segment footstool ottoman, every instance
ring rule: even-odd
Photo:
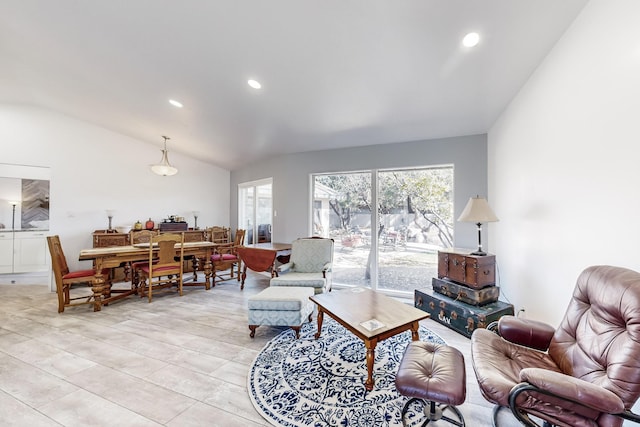
[[[249,320],[250,337],[254,338],[256,328],[261,325],[276,326],[289,326],[296,332],[296,338],[299,338],[300,327],[307,318],[310,322],[315,305],[309,298],[315,294],[313,288],[307,287],[270,287],[253,296],[249,297],[248,304],[249,312],[248,316]]]
[[[456,406],[462,404],[466,397],[466,377],[464,359],[463,355],[455,348],[442,344],[436,344],[428,342],[414,341],[407,346],[398,370],[395,381],[397,391],[401,394],[412,398],[405,405],[401,414],[403,425],[405,425],[405,416],[411,404],[416,401],[421,401],[425,406],[424,411],[427,418],[423,426],[432,421],[441,419],[457,426],[465,426],[464,418]],[[445,415],[448,409],[457,417],[457,421]]]

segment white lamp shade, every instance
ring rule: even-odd
[[[490,207],[486,199],[478,197],[471,197],[469,200],[458,220],[462,222],[471,222],[476,223],[493,222],[500,221]]]
[[[178,171],[178,169],[174,167],[169,164],[167,154],[167,150],[162,150],[163,154],[162,159],[160,164],[156,164],[151,166],[151,170],[155,173],[159,175],[166,176],[170,176],[175,175]]]
[[[171,176],[177,174],[178,171],[177,168],[173,167],[169,165],[157,164],[159,165],[153,165],[152,164],[151,169],[155,174],[163,176]]]
[[[162,151],[162,158],[160,163],[158,164],[151,165],[151,169],[155,174],[163,176],[170,176],[174,175],[178,173],[178,169],[170,165],[168,158],[168,151],[166,147],[166,143],[169,137],[163,136],[164,140],[164,149],[160,151]]]

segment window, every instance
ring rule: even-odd
[[[271,242],[272,228],[272,179],[257,181],[239,185],[238,200],[238,227],[246,230],[245,244],[262,243]]]
[[[393,293],[407,293],[430,282],[437,273],[437,250],[453,245],[453,166],[412,169],[380,170],[313,175],[313,200],[312,217],[314,234],[335,238],[333,282],[336,286],[365,286]]]

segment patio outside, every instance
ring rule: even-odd
[[[335,242],[333,273],[333,285],[364,286],[380,290],[411,292],[415,289],[431,286],[431,279],[437,275],[437,253],[439,249],[452,246],[453,238],[453,167],[439,167],[407,170],[376,171],[318,175],[314,177],[314,199],[313,204],[314,234],[333,238]],[[372,252],[372,237],[378,241],[378,254]],[[372,181],[375,177],[378,194],[372,198]],[[378,272],[377,282],[372,276],[376,264]],[[371,201],[376,199],[376,207]]]
[[[381,246],[381,254],[378,265],[378,289],[383,289],[408,292],[413,293],[414,289],[420,289],[431,286],[431,278],[437,276],[437,255],[438,247],[422,243],[407,243],[406,245],[389,247]],[[366,266],[370,253],[370,245],[364,244],[356,247],[343,245],[341,241],[337,239],[335,246],[333,277],[334,285],[364,286],[369,287],[371,282],[366,273]]]

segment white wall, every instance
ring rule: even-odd
[[[191,227],[193,223],[192,211],[200,211],[198,226],[229,225],[229,201],[230,171],[180,155],[168,145],[170,162],[179,169],[179,173],[171,178],[154,175],[149,168],[150,164],[159,162],[161,157],[162,130],[158,129],[158,144],[153,145],[53,112],[36,108],[12,105],[0,105],[0,163],[51,167],[51,193],[50,234],[59,234],[70,268],[92,268],[90,263],[76,261],[80,249],[92,246],[91,234],[94,230],[108,228],[106,209],[115,209],[113,225],[132,225],[138,220],[144,222],[150,217],[157,222],[170,215],[184,216]]]
[[[640,2],[636,0],[592,0],[537,70],[488,134],[489,164],[489,191],[493,207],[500,220],[490,228],[490,250],[496,254],[503,292],[517,307],[526,307],[526,316],[557,324],[563,315],[579,272],[589,265],[608,264],[640,270],[640,233],[638,185],[640,180]]]
[[[361,147],[327,150],[284,155],[262,160],[231,173],[231,222],[233,227],[237,227],[237,188],[238,184],[271,177],[273,181],[273,209],[278,212],[273,224],[273,242],[286,242],[311,233],[311,213],[310,174],[392,168],[403,168],[450,164],[454,164],[454,218],[459,217],[470,196],[487,194],[487,145],[486,134],[429,140],[375,145]],[[476,225],[469,223],[462,223],[455,221],[454,226],[454,242],[457,247],[477,248],[477,236]]]

